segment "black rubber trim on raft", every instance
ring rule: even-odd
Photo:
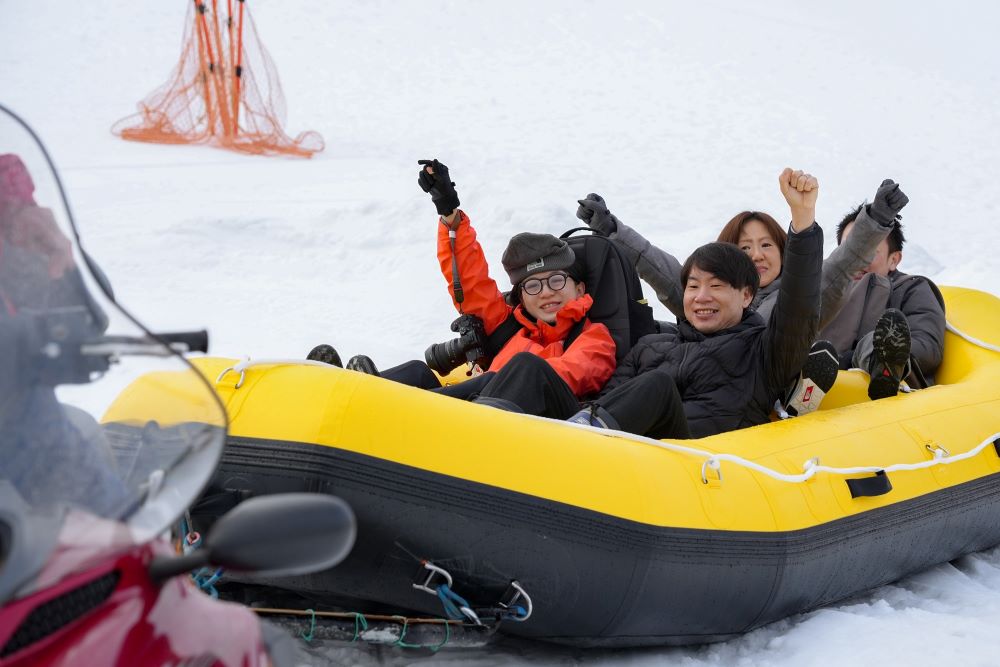
[[[420,569],[416,558],[428,558],[448,569],[455,578],[455,590],[475,604],[496,601],[515,577],[534,596],[535,612],[529,623],[502,625],[503,632],[581,646],[630,646],[699,643],[726,639],[778,619],[834,602],[935,564],[1000,543],[1000,474],[995,474],[922,496],[801,530],[764,532],[687,529],[655,526],[330,447],[230,436],[210,492],[228,494],[233,502],[250,495],[296,491],[332,493],[348,500],[358,517],[358,541],[348,560],[333,570],[288,580],[255,581],[296,591],[318,601],[382,604],[397,609],[440,615],[440,603],[432,596],[413,591],[410,585]],[[223,510],[215,507],[205,518],[217,517]]]
[[[877,472],[872,476],[863,478],[849,479],[845,480],[851,494],[852,498],[865,497],[872,497],[888,494],[892,489],[892,485],[888,476],[883,469]]]
[[[985,493],[1000,495],[1000,475],[993,475],[877,509],[799,530],[766,532],[660,527],[461,478],[453,477],[333,447],[301,443],[229,436],[219,468],[229,464],[266,469],[277,475],[301,482],[306,474],[320,475],[328,479],[358,484],[371,491],[380,490],[397,495],[402,499],[449,507],[475,506],[475,513],[509,521],[525,522],[543,530],[585,536],[585,543],[597,542],[607,546],[647,549],[674,548],[703,554],[705,534],[724,534],[729,542],[724,557],[766,555],[771,552],[807,556],[811,552],[853,537],[870,533],[873,519],[896,524],[917,521],[966,503],[974,503]],[[771,545],[779,536],[782,543],[779,548]],[[594,532],[595,519],[602,525],[601,530]]]

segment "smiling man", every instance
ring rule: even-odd
[[[658,438],[701,437],[767,422],[773,404],[803,365],[819,325],[823,235],[814,218],[819,183],[812,175],[786,168],[779,177],[780,189],[790,207],[792,221],[783,259],[784,279],[768,321],[749,308],[761,281],[753,260],[735,244],[715,242],[699,247],[685,262],[680,272],[684,317],[661,333],[641,338],[619,366],[598,399],[570,419],[575,422],[609,427]]]

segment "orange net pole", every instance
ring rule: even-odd
[[[208,125],[209,134],[213,134],[217,126],[216,119],[215,104],[213,103],[211,74],[214,69],[214,61],[210,39],[210,35],[206,23],[205,15],[207,7],[202,0],[194,0],[197,13],[197,32],[199,44],[200,75],[204,84],[205,111]]]
[[[218,109],[224,137],[233,137],[235,133],[232,126],[225,74],[226,67],[217,4],[217,0],[212,0],[212,27],[216,48],[215,50],[219,59],[212,71]]]
[[[236,62],[234,72],[234,86],[235,90],[234,97],[234,118],[238,120],[240,107],[241,93],[242,66],[243,48],[243,24],[245,0],[238,0],[239,4],[239,15],[237,35],[237,39]]]

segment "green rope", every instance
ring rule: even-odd
[[[434,652],[436,652],[447,644],[450,639],[450,624],[446,619],[444,623],[445,629],[445,635],[443,640],[439,643],[435,645],[425,644],[416,644],[405,642],[405,637],[408,630],[408,618],[396,615],[392,617],[402,620],[403,626],[400,636],[397,640],[394,645],[402,648],[413,649],[419,649],[426,648]]]
[[[443,640],[438,644],[434,646],[429,647],[432,652],[436,653],[440,649],[444,647],[448,642],[450,638],[450,623],[446,620],[444,623],[445,631],[445,635]]]
[[[366,618],[360,613],[354,611],[355,619],[355,631],[354,636],[351,641],[352,643],[356,641],[360,638],[360,632],[368,629],[368,624]]]
[[[409,644],[404,641],[408,628],[408,620],[406,617],[398,616],[394,616],[394,617],[402,620],[403,625],[401,633],[395,644],[397,646],[404,648],[422,648],[422,646],[418,644]]]
[[[311,616],[311,623],[309,631],[306,633],[300,633],[300,637],[307,643],[311,643],[314,637],[314,633],[316,621],[316,617],[314,609],[307,609],[306,611],[310,612]]]

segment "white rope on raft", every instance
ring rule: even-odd
[[[261,365],[301,365],[320,366],[329,368],[331,365],[325,362],[305,359],[261,359],[251,360],[248,356],[233,365],[223,370],[216,379],[216,384],[220,383],[225,376],[230,372],[237,372],[241,375],[235,386],[237,389],[241,387],[245,378],[245,373],[248,368]]]
[[[706,482],[705,469],[713,469],[721,477],[721,461],[730,462],[763,474],[779,481],[794,483],[806,482],[820,472],[838,475],[852,475],[866,473],[908,471],[924,469],[939,465],[946,465],[969,459],[977,455],[1000,438],[1000,432],[992,434],[971,450],[960,454],[952,455],[941,446],[925,445],[934,454],[931,460],[914,463],[900,463],[883,466],[834,467],[821,465],[816,457],[803,462],[803,472],[799,474],[782,473],[739,456],[725,453],[716,453],[636,435],[628,432],[597,428],[580,424],[567,424],[573,427],[580,428],[607,435],[614,435],[668,450],[691,455],[705,459],[702,469],[702,480]],[[226,369],[217,377],[217,384],[230,370],[241,373],[235,388],[242,386],[246,369],[259,365],[282,365],[286,364],[328,366],[325,362],[296,359],[265,359],[253,360],[246,358]],[[995,352],[1000,352],[1000,348],[964,333],[946,321],[946,328],[971,344]],[[549,420],[531,415],[523,415],[530,418]]]
[[[1000,347],[987,343],[979,339],[973,337],[961,331],[955,327],[948,321],[946,321],[946,329],[961,338],[974,345],[994,352],[1000,352]]]
[[[836,467],[820,465],[817,457],[803,462],[803,472],[798,474],[783,473],[736,455],[724,453],[715,453],[674,443],[657,440],[624,432],[597,428],[585,425],[571,424],[571,426],[603,434],[620,436],[667,450],[691,455],[705,460],[702,469],[702,477],[705,482],[705,468],[716,470],[721,480],[721,461],[729,462],[758,472],[779,481],[794,483],[806,482],[820,472],[838,475],[851,475],[867,473],[906,471],[924,469],[939,465],[946,465],[973,458],[1000,438],[1000,431],[990,435],[974,448],[961,454],[951,455],[942,446],[926,445],[935,457],[929,460],[915,463],[898,463],[885,466],[870,466]]]

